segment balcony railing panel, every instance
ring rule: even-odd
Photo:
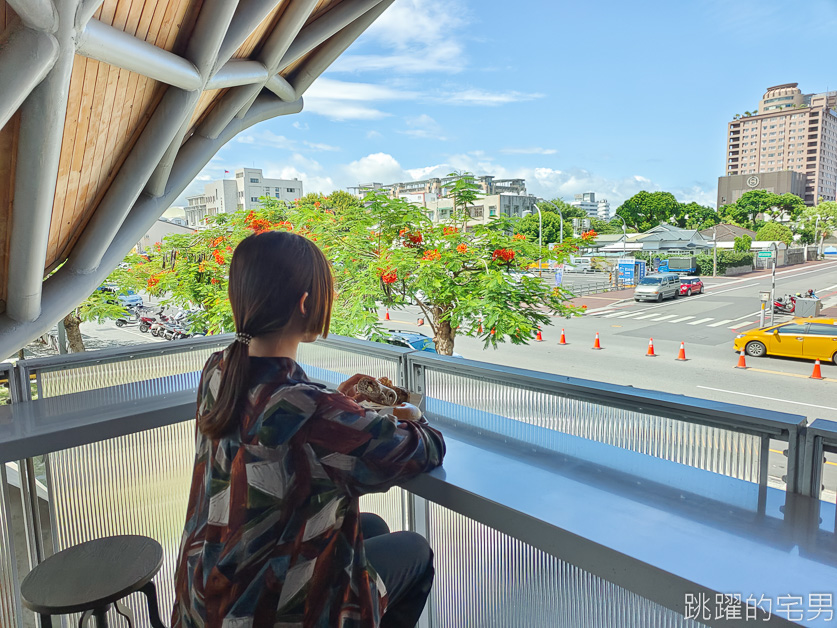
[[[409,357],[409,370],[427,398],[427,410],[433,414],[451,418],[478,429],[495,429],[495,421],[510,418],[525,424],[573,435],[755,483],[767,483],[770,438],[788,441],[790,450],[796,447],[797,428],[805,419],[800,416],[775,414],[786,422],[785,426],[734,421],[715,414],[710,406],[701,409],[691,400],[687,403],[673,401],[675,396],[637,389],[633,398],[608,399],[610,385],[510,368],[496,368],[476,362],[451,359],[432,359],[414,354]],[[781,475],[787,476],[787,457],[777,455],[774,462],[781,466]],[[664,404],[658,399],[644,398],[645,394],[666,397]],[[741,407],[742,417],[752,409]]]
[[[699,623],[514,538],[437,504],[429,503],[429,541],[435,552],[436,577],[430,613],[433,628],[506,628],[511,627],[582,626],[590,628],[700,627]]]

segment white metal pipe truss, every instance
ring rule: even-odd
[[[20,111],[11,222],[6,309],[0,316],[0,360],[49,329],[98,286],[226,142],[240,132],[263,120],[302,111],[302,94],[394,0],[342,0],[311,21],[319,0],[288,0],[279,20],[252,58],[232,60],[232,56],[282,1],[278,0],[204,0],[182,57],[93,18],[103,0],[6,0],[18,16],[0,35],[0,129]],[[159,81],[168,87],[65,260],[66,264],[45,280],[44,275],[73,62],[77,54]],[[195,129],[188,128],[202,92],[228,87]]]

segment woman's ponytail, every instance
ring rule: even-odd
[[[226,349],[217,397],[210,406],[208,412],[198,418],[199,429],[208,438],[217,439],[229,434],[238,423],[240,410],[248,389],[249,371],[249,354],[248,345],[243,342],[236,340]]]

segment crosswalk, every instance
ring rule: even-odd
[[[732,319],[719,319],[715,317],[700,317],[693,315],[681,316],[677,314],[665,314],[660,311],[648,311],[644,309],[628,311],[612,311],[604,310],[597,312],[590,312],[587,316],[594,316],[605,319],[629,319],[651,323],[682,324],[692,326],[704,326],[710,328],[726,327],[735,330],[757,320],[759,315],[758,311]]]

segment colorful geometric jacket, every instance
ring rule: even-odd
[[[185,524],[175,576],[176,597],[171,628],[292,628],[368,628],[378,626],[387,602],[386,587],[366,560],[358,520],[358,496],[370,492],[382,492],[407,479],[441,465],[445,450],[443,437],[425,422],[398,422],[392,417],[364,409],[345,395],[309,381],[300,366],[289,358],[250,357],[251,386],[236,432],[214,441],[196,431],[196,458]],[[198,416],[208,410],[217,396],[224,361],[222,351],[211,355],[204,368],[198,392]]]

